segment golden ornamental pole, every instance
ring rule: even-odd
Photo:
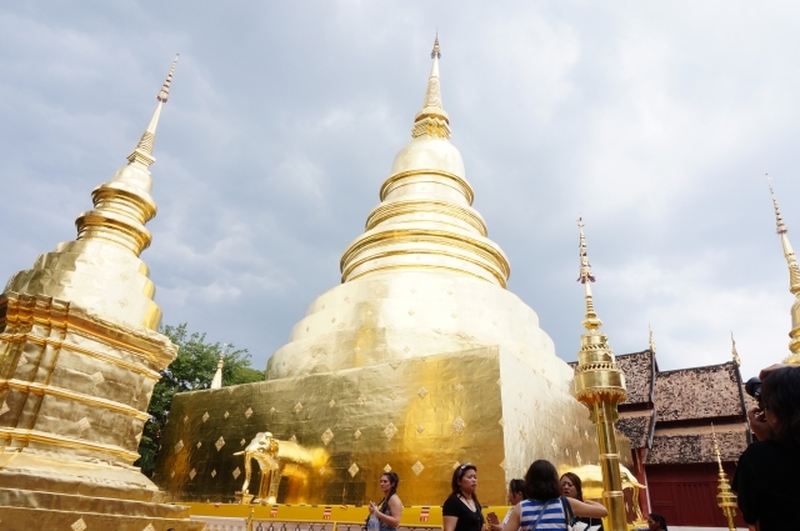
[[[575,390],[577,399],[589,409],[591,420],[596,424],[600,464],[603,481],[603,501],[609,513],[605,527],[609,531],[627,531],[627,522],[620,471],[620,460],[614,428],[614,423],[618,417],[618,404],[627,398],[623,372],[616,366],[614,354],[608,345],[607,335],[600,330],[602,322],[597,316],[594,309],[590,283],[595,281],[588,258],[582,218],[577,222],[580,230],[580,275],[578,279],[585,287],[586,316],[582,324],[588,331],[581,336],[581,348],[578,354],[578,364],[575,370]]]
[[[729,531],[736,531],[735,520],[736,508],[738,507],[737,496],[733,493],[729,482],[723,468],[721,457],[714,428],[712,423],[712,434],[715,454],[719,469],[719,483],[718,487],[719,491],[717,498],[718,505],[726,517],[728,524]]]
[[[789,348],[791,355],[784,360],[785,363],[796,364],[800,364],[800,266],[797,261],[792,247],[787,236],[788,230],[781,216],[769,176],[767,176],[768,184],[772,198],[776,219],[776,228],[781,240],[785,258],[789,269],[790,286],[789,287],[790,292],[795,296],[795,300],[790,311],[792,319],[792,329],[789,333],[790,339]]]

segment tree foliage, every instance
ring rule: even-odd
[[[209,388],[217,367],[218,360],[223,351],[223,346],[219,343],[206,343],[206,333],[189,332],[187,323],[175,326],[165,325],[159,331],[169,337],[179,348],[177,357],[168,367],[161,372],[161,380],[155,384],[148,411],[151,418],[145,425],[139,448],[140,458],[135,464],[140,467],[145,475],[152,476],[162,432],[167,420],[172,399],[176,393]],[[223,386],[260,381],[264,380],[264,372],[254,369],[250,365],[251,356],[247,349],[236,349],[231,345],[227,345],[222,374]]]

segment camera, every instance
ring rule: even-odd
[[[752,377],[746,382],[745,386],[745,390],[747,394],[754,398],[758,403],[759,408],[763,409],[761,398],[761,389],[762,381],[757,377]]]

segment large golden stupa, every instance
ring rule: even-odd
[[[536,313],[506,288],[511,267],[500,247],[487,237],[486,222],[472,206],[474,193],[466,178],[462,156],[450,141],[449,117],[441,105],[438,38],[422,109],[415,117],[410,141],[400,150],[380,191],[380,202],[367,217],[366,231],[348,246],[341,260],[342,283],[313,301],[306,316],[292,329],[290,342],[275,352],[268,364],[265,382],[176,395],[156,467],[155,481],[178,500],[227,501],[246,485],[252,494],[268,492],[277,502],[347,504],[379,499],[378,478],[383,471],[393,470],[401,476],[404,503],[416,505],[438,504],[447,496],[453,468],[469,460],[479,468],[482,503],[502,504],[507,480],[521,475],[534,458],[547,458],[565,468],[597,462],[596,434],[585,409],[572,395],[573,370],[556,356],[552,340],[540,327]],[[273,453],[256,461],[272,475],[267,487],[248,473],[250,452]]]
[[[201,524],[190,522],[186,507],[162,503],[163,494],[134,464],[152,390],[162,371],[176,356],[177,350],[168,338],[156,332],[162,314],[153,300],[154,289],[146,265],[138,256],[149,244],[151,236],[144,224],[156,214],[156,205],[150,193],[152,182],[148,167],[155,161],[152,151],[162,105],[166,102],[175,64],[159,94],[156,110],[145,133],[128,159],[129,163],[92,192],[94,208],[77,217],[77,240],[61,243],[54,251],[40,256],[31,269],[13,275],[0,297],[0,529],[7,531],[28,531],[32,529],[146,531],[203,529]]]

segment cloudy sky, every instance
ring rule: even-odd
[[[74,217],[91,207],[90,191],[120,167],[144,130],[175,51],[181,54],[170,98],[159,127],[152,170],[159,215],[148,225],[155,239],[142,258],[149,264],[166,325],[186,322],[211,340],[248,348],[258,368],[280,347],[314,298],[339,282],[338,262],[348,243],[359,234],[398,149],[408,140],[413,117],[422,105],[434,32],[440,31],[443,102],[482,215],[512,264],[511,289],[536,311],[563,359],[575,360],[584,308],[579,284],[576,217],[585,218],[597,310],[617,354],[647,349],[649,324],[653,328],[661,370],[728,361],[733,330],[746,378],[763,365],[786,357],[792,298],[764,173],[770,173],[792,239],[800,246],[800,6],[792,2],[484,2],[458,1],[190,2],[5,2],[0,9],[0,179],[3,201],[0,226],[0,278],[31,266],[37,255],[75,237]]]

